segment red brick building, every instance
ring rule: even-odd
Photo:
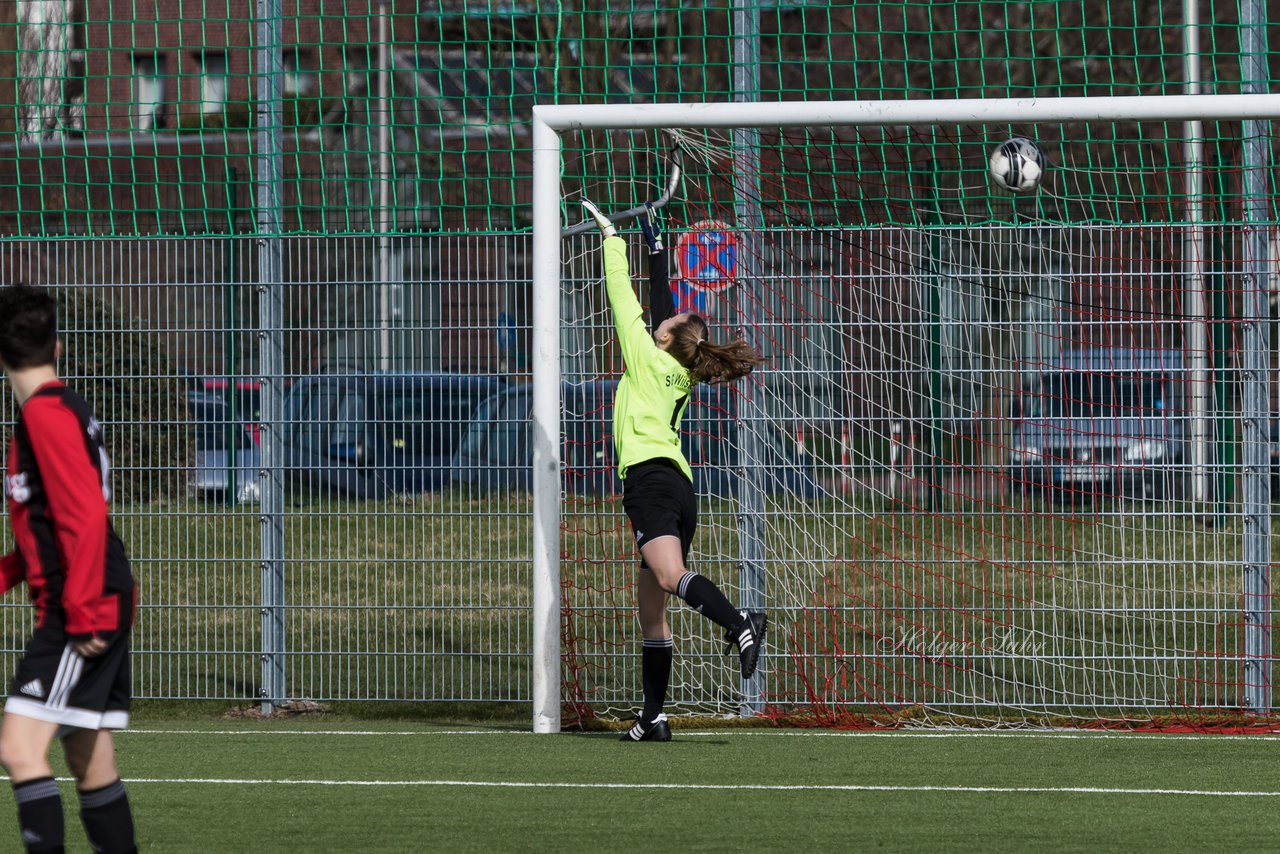
[[[79,69],[68,69],[83,78],[83,130],[88,133],[247,126],[254,93],[255,51],[254,0],[96,0],[80,3]],[[334,105],[353,87],[365,86],[364,76],[377,60],[370,45],[379,38],[377,0],[282,0],[280,37],[283,57],[282,89],[299,114]],[[392,40],[412,35],[414,17],[388,14]]]

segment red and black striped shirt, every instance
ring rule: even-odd
[[[64,626],[70,640],[86,640],[94,636],[108,637],[132,624],[135,584],[125,549],[108,518],[110,468],[99,425],[83,398],[60,382],[48,382],[23,404],[9,449],[5,490],[17,550],[0,561],[0,581],[5,591],[26,580],[41,626],[51,619]]]

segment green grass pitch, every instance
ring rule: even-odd
[[[794,730],[691,730],[678,724],[671,744],[620,744],[614,734],[535,735],[512,726],[455,726],[320,719],[282,721],[141,719],[116,742],[144,851],[705,851],[1210,851],[1274,850],[1280,837],[1280,736],[1164,735],[1088,733],[947,731],[860,733]],[[87,852],[70,782],[63,782],[70,852]],[[12,800],[0,813],[0,851],[18,843]]]

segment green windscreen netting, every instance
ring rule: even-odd
[[[1182,6],[1093,0],[1047,3],[721,3],[701,8],[642,0],[580,4],[531,0],[456,0],[389,3],[281,0],[278,6],[283,165],[281,222],[289,234],[525,230],[528,222],[530,109],[536,103],[636,103],[684,101],[876,99],[1148,94],[1184,92],[1187,77]],[[257,4],[244,0],[150,2],[146,0],[17,0],[0,10],[0,233],[11,235],[219,234],[252,229],[258,99]],[[1239,92],[1238,22],[1234,2],[1201,5],[1196,74],[1206,92]],[[849,168],[814,151],[813,170]],[[868,152],[868,160],[893,160],[897,155]]]

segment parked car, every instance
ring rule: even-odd
[[[520,384],[508,388],[481,402],[453,458],[453,475],[456,482],[476,489],[529,491],[532,487],[532,384]],[[563,413],[562,470],[564,489],[571,494],[613,494],[621,492],[612,437],[613,403],[616,380],[562,384]],[[701,494],[730,497],[741,479],[734,473],[737,430],[736,399],[729,388],[698,385],[682,419],[682,448],[693,469],[695,487]],[[764,481],[767,492],[817,498],[825,492],[812,475],[812,460],[791,448],[780,433],[767,435],[763,447]]]
[[[1060,500],[1078,500],[1117,495],[1160,497],[1176,494],[1182,484],[1182,465],[1186,452],[1186,417],[1182,352],[1168,349],[1091,348],[1064,350],[1028,383],[1021,400],[1021,422],[1014,431],[1009,473],[1014,487],[1027,491],[1043,491]]]
[[[230,492],[237,502],[257,501],[258,496],[258,470],[260,466],[260,452],[251,434],[238,416],[233,423],[229,406],[220,394],[194,390],[187,393],[188,413],[195,427],[195,457],[188,483],[191,493],[202,500],[227,501]]]
[[[312,494],[325,494],[364,499],[380,499],[392,493],[418,493],[438,490],[450,484],[452,459],[477,405],[504,386],[502,378],[450,373],[345,373],[310,376],[295,382],[285,399],[284,464],[289,489]]]
[[[185,370],[181,370],[179,374],[186,384],[189,393],[198,393],[218,397],[227,405],[228,409],[234,409],[234,416],[250,434],[255,443],[260,443],[259,426],[261,419],[261,384],[258,379],[243,377],[232,379],[222,376],[213,376]],[[284,385],[286,392],[291,381],[285,378]]]
[[[255,445],[260,443],[259,427],[261,419],[261,386],[259,380],[243,379],[230,380],[218,377],[201,377],[199,381],[201,390],[219,395],[230,404],[234,395],[236,417],[249,433]]]

